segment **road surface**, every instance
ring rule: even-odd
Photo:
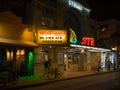
[[[84,77],[82,77],[74,79],[67,80],[56,82],[43,85],[39,86],[31,87],[20,89],[21,90],[120,90],[120,71],[118,72],[114,72],[97,75]]]

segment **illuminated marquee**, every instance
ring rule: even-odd
[[[95,39],[91,37],[83,37],[82,40],[81,44],[83,45],[94,46],[95,46]]]
[[[38,30],[38,42],[36,43],[41,44],[67,44],[67,31],[65,30]]]

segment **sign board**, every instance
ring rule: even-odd
[[[83,37],[82,40],[81,44],[84,45],[91,46],[95,46],[95,39],[91,37]]]
[[[40,44],[67,44],[67,30],[38,30],[37,34],[38,36],[37,35],[38,39],[37,37],[37,43]]]

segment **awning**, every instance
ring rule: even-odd
[[[35,47],[39,46],[35,43],[30,41],[23,41],[10,39],[0,38],[0,44],[3,45],[7,45],[20,46],[24,46]]]

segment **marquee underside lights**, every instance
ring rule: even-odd
[[[75,47],[80,48],[88,49],[88,51],[95,52],[108,52],[112,50],[108,49],[100,48],[88,46],[78,45],[70,44],[71,47]]]

